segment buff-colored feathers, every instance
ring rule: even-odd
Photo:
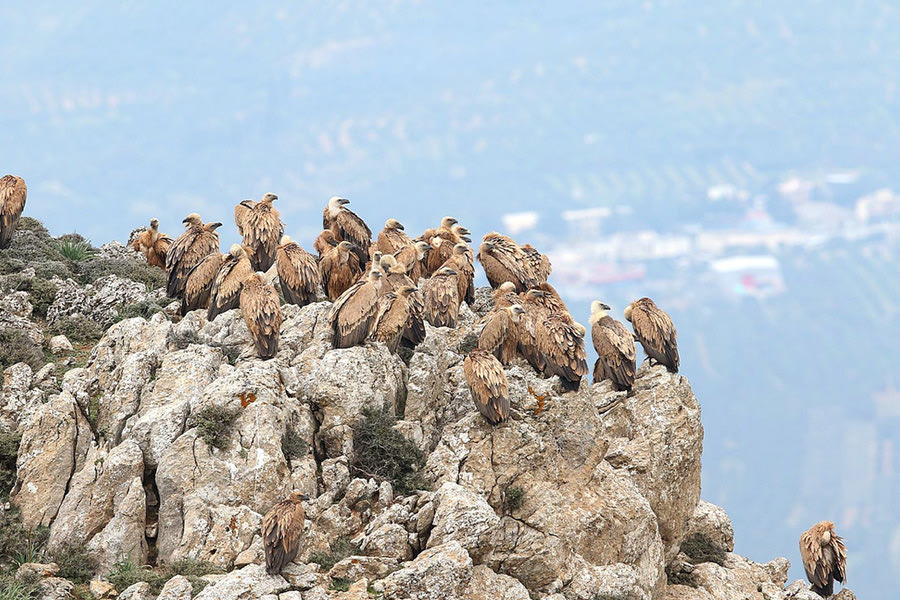
[[[826,598],[833,594],[834,581],[842,582],[846,581],[846,548],[841,537],[834,532],[834,523],[829,521],[822,521],[812,527],[801,535],[799,545],[802,560],[805,572],[815,592]]]
[[[261,530],[265,552],[266,572],[270,575],[277,575],[288,564],[294,560],[300,550],[305,520],[305,512],[301,503],[308,498],[298,491],[294,491],[287,499],[275,505],[263,518]]]

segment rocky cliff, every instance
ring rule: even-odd
[[[761,565],[733,553],[733,532],[725,511],[699,499],[703,434],[700,405],[686,377],[643,364],[629,396],[604,382],[565,393],[556,378],[542,379],[524,362],[508,368],[513,417],[499,426],[490,427],[473,406],[461,367],[464,354],[473,346],[478,316],[490,308],[490,294],[480,289],[474,313],[464,306],[458,329],[427,327],[427,339],[413,353],[397,357],[379,343],[333,351],[326,320],[329,302],[285,307],[280,350],[273,361],[258,360],[238,310],[208,322],[202,310],[177,321],[171,309],[123,320],[123,308],[160,303],[161,291],[113,273],[88,285],[47,274],[57,292],[44,316],[35,316],[29,291],[5,292],[0,320],[46,348],[47,365],[17,363],[5,368],[0,396],[0,431],[19,440],[9,512],[18,511],[24,532],[48,528],[45,554],[55,557],[81,551],[90,566],[90,594],[109,598],[118,584],[119,598],[161,598],[303,600],[330,598],[439,599],[665,600],[818,598],[801,582],[785,588],[789,563],[783,557]],[[296,561],[279,576],[265,575],[260,530],[262,515],[294,488],[308,493],[303,547]],[[74,313],[96,323],[103,334],[78,361],[78,350],[59,337],[51,354],[47,323]],[[45,597],[88,597],[49,565],[23,565],[18,572],[37,575]],[[200,577],[164,571],[165,565],[185,565],[187,560],[213,567]],[[118,245],[116,260],[141,260]]]

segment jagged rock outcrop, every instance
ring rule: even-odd
[[[163,298],[162,290],[148,292],[144,284],[112,274],[99,278],[91,284],[82,285],[71,279],[63,281],[57,280],[58,291],[55,299],[47,311],[47,321],[51,325],[64,316],[81,315],[102,326],[109,326],[119,314],[119,309],[129,305]]]

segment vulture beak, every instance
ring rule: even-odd
[[[399,222],[397,228],[400,230],[405,231],[405,228],[403,224]]]
[[[604,303],[601,303],[600,306],[602,309],[607,311],[611,310],[610,306]]]
[[[515,305],[511,308],[513,308],[513,312],[517,314],[525,314],[525,311],[523,307],[519,305]]]
[[[451,269],[447,269],[445,272],[449,275],[454,275],[458,274],[456,270]]]
[[[346,205],[350,203],[350,202],[348,199],[342,198],[338,200],[338,203],[341,205]]]
[[[215,222],[210,224],[210,228],[213,230],[214,230],[222,226],[223,224],[220,222]]]
[[[186,224],[190,221],[189,220],[188,218],[184,218],[182,222]]]
[[[545,297],[545,293],[541,290],[534,288],[530,290],[534,296],[541,298]]]

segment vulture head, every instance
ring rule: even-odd
[[[417,252],[417,260],[423,260],[428,250],[432,249],[431,245],[424,241],[417,241],[415,245]]]
[[[591,311],[590,319],[592,323],[598,321],[607,315],[607,311],[611,310],[609,306],[604,303],[595,300],[591,304],[590,313]]]
[[[543,291],[536,288],[530,288],[524,293],[523,301],[527,303],[534,304],[540,303],[540,300],[546,295]]]
[[[292,243],[292,239],[287,235],[283,235],[280,240],[279,245],[282,246],[288,245],[288,244]]]
[[[392,255],[382,255],[379,261],[379,265],[383,270],[388,271],[397,264],[396,258]]]
[[[196,213],[190,213],[183,221],[186,225],[187,228],[193,225],[199,225],[202,223],[200,215]]]
[[[513,282],[509,281],[505,281],[496,289],[502,293],[510,293],[516,291],[516,286]]]
[[[385,225],[385,229],[405,230],[404,226],[396,219],[391,218],[386,221]]]
[[[451,231],[458,236],[463,240],[470,243],[471,241],[471,235],[468,229],[457,224],[451,227]]]
[[[468,251],[468,246],[464,243],[459,243],[454,245],[452,252],[452,254],[457,255],[465,255]]]
[[[445,216],[441,222],[441,228],[448,230],[452,230],[451,227],[459,222],[454,218],[449,216]]]
[[[346,241],[342,241],[336,245],[342,262],[342,263],[346,263],[349,258],[350,253],[352,252],[355,246],[350,242]]]
[[[442,267],[436,271],[435,275],[440,276],[448,277],[457,275],[457,271],[449,267]]]
[[[308,501],[310,496],[298,490],[295,490],[290,493],[289,500],[295,503],[300,503],[304,501]]]
[[[268,204],[270,204],[279,198],[278,197],[275,193],[273,193],[269,192],[264,194],[261,200],[261,202]]]
[[[343,206],[351,202],[347,199],[336,196],[333,196],[329,201],[328,205],[330,209],[335,210],[335,211],[339,209]]]
[[[832,539],[834,536],[834,523],[829,521],[824,521],[817,524],[815,528],[820,535],[818,540],[820,545],[824,547],[830,544]]]
[[[155,230],[158,229],[159,225],[159,220],[153,217],[150,221],[150,225],[151,229]]]
[[[230,256],[237,260],[246,254],[245,253],[244,247],[238,244],[232,244],[230,248]]]
[[[407,298],[418,289],[412,286],[403,286],[396,290],[396,292],[400,297]]]
[[[520,304],[515,304],[504,309],[508,311],[510,318],[513,323],[518,323],[521,317],[525,312],[524,308]]]
[[[633,310],[634,302],[633,302],[627,306],[624,310],[624,315],[625,319],[631,322],[632,318],[632,314]]]
[[[205,225],[206,230],[210,232],[214,232],[215,230],[223,225],[221,222],[213,222]]]

